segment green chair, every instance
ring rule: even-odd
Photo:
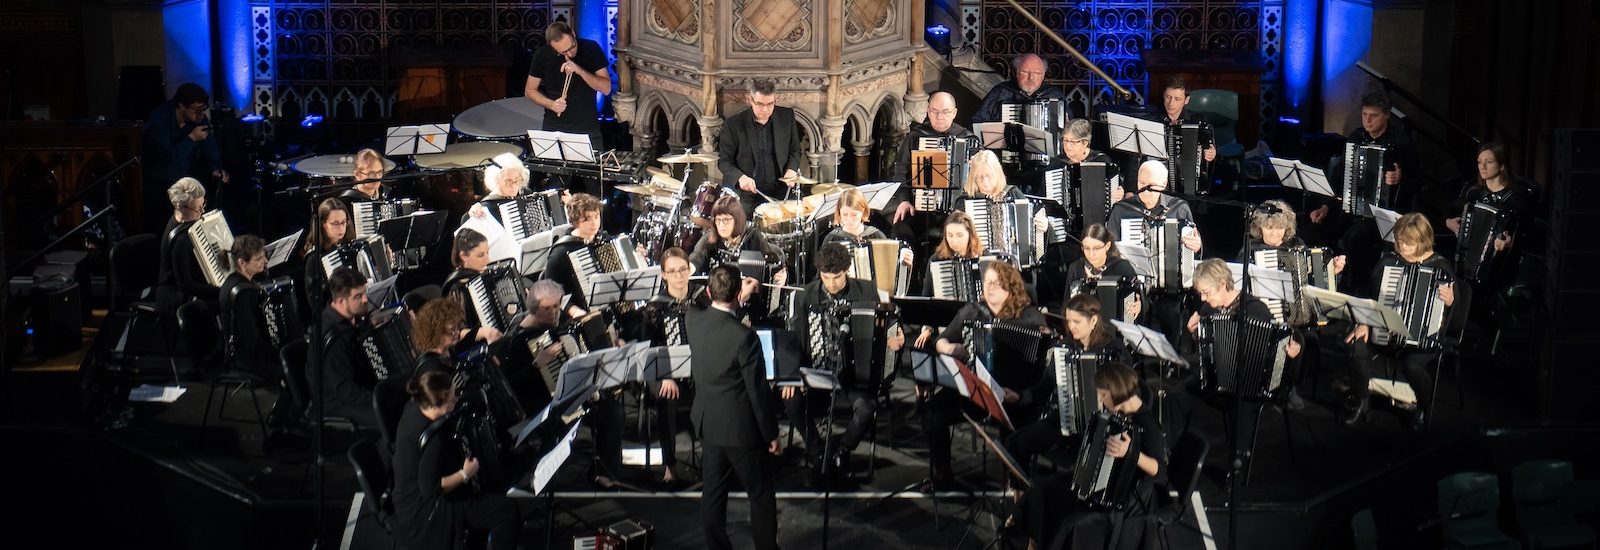
[[[1448,518],[1443,525],[1444,547],[1448,549],[1496,549],[1519,550],[1521,546],[1518,541],[1501,532],[1497,522],[1499,495],[1498,477],[1493,474],[1482,472],[1462,472],[1441,479],[1437,482],[1438,512],[1440,517]]]
[[[1215,89],[1200,89],[1191,91],[1187,109],[1192,112],[1201,114],[1213,127],[1216,142],[1217,154],[1216,162],[1232,167],[1235,174],[1242,174],[1245,147],[1237,142],[1237,129],[1239,122],[1239,101],[1237,92]]]
[[[1574,519],[1572,511],[1564,505],[1564,497],[1571,489],[1574,477],[1570,461],[1536,460],[1522,463],[1513,469],[1513,500],[1518,531],[1525,546],[1531,549],[1558,548],[1594,548],[1596,541],[1594,530]]]
[[[1373,513],[1370,507],[1359,511],[1352,517],[1351,524],[1354,546],[1357,550],[1378,550],[1378,533]]]

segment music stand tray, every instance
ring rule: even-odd
[[[894,181],[887,181],[878,183],[863,185],[856,189],[869,201],[869,210],[880,210],[887,206],[888,202],[893,198],[895,193],[899,188],[902,183]]]
[[[1174,348],[1162,333],[1133,323],[1113,319],[1109,320],[1121,335],[1124,341],[1133,345],[1136,354],[1180,365],[1185,365],[1189,364]]]
[[[968,303],[958,300],[924,297],[898,296],[891,299],[894,305],[900,309],[902,320],[912,324],[941,327],[949,325],[960,311]]]
[[[449,130],[447,124],[426,124],[391,127],[387,129],[384,150],[384,156],[413,156],[419,154],[443,153],[446,149]]]
[[[1395,242],[1394,227],[1401,215],[1398,212],[1373,205],[1368,206],[1374,218],[1380,234],[1385,241],[1391,243]]]
[[[570,161],[592,163],[596,162],[594,148],[587,134],[579,134],[553,131],[529,130],[528,135],[531,151],[537,159],[556,161]]]
[[[1347,320],[1351,323],[1383,328],[1405,339],[1412,338],[1404,320],[1394,308],[1382,304],[1372,299],[1359,298],[1307,284],[1302,289],[1302,293],[1315,301],[1319,309],[1326,312],[1328,317]]]
[[[674,346],[659,346],[650,348],[646,355],[643,368],[639,371],[638,381],[645,382],[656,380],[689,378],[691,374],[692,357],[689,345],[676,345]]]
[[[654,266],[638,269],[595,274],[589,281],[590,285],[584,291],[584,295],[590,306],[600,306],[625,301],[640,301],[650,299],[655,292],[660,276],[660,266]]]

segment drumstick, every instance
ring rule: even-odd
[[[567,72],[565,78],[561,95],[558,99],[561,100],[565,100],[568,94],[568,90],[573,74],[572,72]]]

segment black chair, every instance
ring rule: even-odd
[[[160,250],[160,238],[153,234],[139,234],[124,238],[113,245],[109,257],[111,284],[109,311],[114,314],[126,308],[129,318],[116,345],[110,353],[112,360],[127,363],[136,362],[139,357],[126,351],[129,343],[141,340],[136,330],[142,320],[155,323],[160,329],[165,352],[172,370],[175,384],[181,384],[176,362],[173,330],[177,321],[173,316],[163,312],[155,303],[154,287],[158,281],[158,270]]]
[[[306,372],[307,344],[304,339],[291,342],[280,350],[280,359],[283,365],[285,383],[295,400],[296,405],[291,418],[303,418],[310,413],[311,391]],[[332,424],[352,430],[357,429],[354,420],[346,417],[324,415],[321,420],[326,424]]]
[[[392,476],[381,460],[374,438],[368,437],[355,442],[347,451],[347,457],[355,472],[358,485],[364,495],[362,507],[371,513],[381,526],[392,536],[394,509],[391,492],[392,486]],[[391,549],[396,541],[391,539]]]
[[[191,301],[178,308],[178,322],[196,372],[200,373],[208,382],[208,396],[199,434],[202,442],[211,414],[211,407],[218,389],[225,391],[217,416],[220,420],[245,421],[250,419],[230,418],[224,416],[229,395],[238,391],[247,391],[250,395],[256,421],[260,428],[263,442],[267,439],[267,426],[254,388],[264,382],[258,375],[236,368],[231,362],[220,370],[209,368],[219,361],[221,336],[216,317],[203,302]]]
[[[1433,398],[1428,405],[1426,425],[1429,429],[1434,420],[1434,410],[1439,398],[1437,391],[1442,377],[1445,355],[1450,355],[1453,359],[1453,371],[1457,388],[1457,407],[1465,410],[1464,395],[1462,385],[1460,347],[1464,339],[1473,300],[1473,294],[1471,285],[1459,282],[1454,285],[1454,300],[1444,324],[1440,331],[1438,338],[1441,345],[1441,351],[1436,361],[1431,394]]]
[[[1168,489],[1173,495],[1173,500],[1155,511],[1153,515],[1160,535],[1161,547],[1164,550],[1170,547],[1167,529],[1170,525],[1181,522],[1184,515],[1188,513],[1193,491],[1199,482],[1204,464],[1209,452],[1209,442],[1192,432],[1188,432],[1180,437],[1169,458],[1168,469]]]

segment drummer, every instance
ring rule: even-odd
[[[690,263],[698,274],[709,273],[711,268],[726,263],[736,264],[742,251],[760,252],[769,267],[787,261],[784,251],[768,241],[763,232],[749,224],[741,200],[735,197],[721,197],[714,205],[711,213],[715,229],[699,241],[690,255]],[[787,273],[780,268],[773,275],[771,284],[782,285],[787,282]]]
[[[718,146],[718,168],[723,175],[723,186],[738,189],[746,220],[753,217],[756,206],[772,198],[781,198],[795,186],[804,157],[801,150],[799,129],[792,108],[777,106],[776,85],[771,79],[755,79],[746,96],[751,109],[726,118]]]
[[[843,242],[850,245],[862,245],[872,240],[889,238],[879,229],[865,224],[870,207],[869,202],[859,190],[849,189],[842,192],[833,219],[835,226],[823,237],[822,244],[833,242]],[[908,266],[912,265],[913,255],[910,249],[902,249],[900,259],[901,263]]]
[[[361,182],[345,190],[340,196],[348,204],[384,200],[388,199],[390,194],[379,180],[385,176],[386,170],[384,159],[375,149],[365,148],[357,152],[354,158],[354,181]]]
[[[535,51],[528,72],[524,93],[527,98],[545,109],[541,130],[587,134],[595,151],[605,150],[602,137],[595,94],[610,95],[613,83],[605,52],[596,41],[576,37],[572,27],[566,21],[555,21],[547,26],[544,35],[546,44]],[[595,196],[602,196],[600,181],[581,177],[585,190]]]

